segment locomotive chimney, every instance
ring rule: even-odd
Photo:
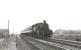
[[[43,20],[44,23],[46,23],[46,20]]]

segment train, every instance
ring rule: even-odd
[[[44,21],[40,23],[37,23],[27,28],[22,31],[21,30],[21,35],[29,36],[32,37],[40,39],[51,39],[51,37],[53,33],[53,32],[49,27],[49,26],[46,22],[46,20],[42,20]]]

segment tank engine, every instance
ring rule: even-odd
[[[35,24],[30,27],[26,28],[25,30],[21,32],[21,35],[25,35],[37,38],[46,39],[50,39],[52,34],[53,34],[52,30],[49,29],[49,25],[47,24],[45,20],[44,21],[43,23],[39,23]]]

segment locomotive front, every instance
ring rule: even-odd
[[[48,39],[50,39],[51,36],[53,32],[51,32],[53,31],[49,29],[49,25],[47,24],[45,20],[44,21],[43,23],[38,23],[32,26],[32,29],[34,33],[34,36],[35,34],[37,38]]]

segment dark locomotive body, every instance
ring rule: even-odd
[[[46,22],[45,20],[44,23],[38,23],[28,28],[27,28],[23,31],[22,31],[21,35],[31,36],[32,37],[44,39],[50,39],[52,34],[53,34],[52,30],[49,29],[49,26]]]

